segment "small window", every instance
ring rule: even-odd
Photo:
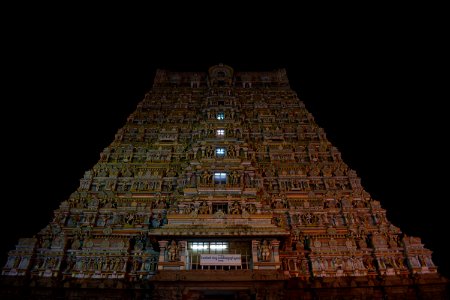
[[[188,249],[193,251],[200,252],[209,253],[211,249],[212,253],[222,250],[226,251],[229,247],[229,242],[189,242],[188,245]]]
[[[228,242],[211,242],[210,245],[210,249],[213,250],[223,250],[228,248]]]
[[[217,184],[226,184],[226,182],[227,174],[225,173],[220,172],[216,172],[215,174],[214,172],[214,183]]]
[[[223,106],[224,105],[224,101],[223,100],[219,100],[218,102],[218,106]]]
[[[221,157],[225,156],[226,152],[225,148],[216,148],[216,156]]]
[[[219,120],[223,120],[224,118],[224,112],[219,112],[217,115],[217,119]]]
[[[219,211],[223,211],[221,212],[226,213],[228,212],[228,204],[226,203],[213,203],[212,206],[212,212],[213,214]]]
[[[199,242],[192,242],[194,243],[189,243],[191,244],[190,247],[192,250],[209,250],[209,243]]]
[[[223,129],[217,129],[216,131],[216,135],[219,136],[225,136],[225,130]]]

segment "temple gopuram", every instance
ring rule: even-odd
[[[340,151],[328,141],[325,133],[290,86],[285,69],[265,72],[234,71],[230,66],[219,64],[204,72],[183,72],[157,70],[153,86],[116,134],[112,143],[101,152],[98,162],[84,174],[77,189],[55,209],[53,219],[33,237],[21,238],[2,268],[0,298],[6,299],[261,299],[448,299],[448,281],[438,273],[429,249],[424,248],[420,238],[406,235],[387,219],[385,209],[362,187],[360,177],[342,160]]]

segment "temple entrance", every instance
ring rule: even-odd
[[[251,241],[232,241],[204,240],[202,241],[188,241],[188,247],[187,270],[241,270],[252,269],[252,264]]]

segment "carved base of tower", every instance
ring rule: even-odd
[[[450,293],[449,281],[437,274],[427,274],[411,276],[348,277],[334,278],[290,278],[281,272],[260,270],[256,271],[227,271],[206,270],[202,271],[181,271],[161,272],[150,279],[131,281],[127,279],[72,279],[65,281],[48,278],[27,278],[4,276],[0,277],[0,299],[53,299],[57,298],[66,299],[94,298],[147,299],[181,299],[185,300],[196,299],[335,299],[427,299],[440,300],[449,299]]]

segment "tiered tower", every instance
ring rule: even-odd
[[[326,296],[329,291],[320,287],[337,287],[333,283],[340,282],[375,298],[395,292],[387,289],[378,289],[389,277],[398,279],[396,292],[405,295],[418,295],[412,274],[438,274],[431,258],[431,251],[424,248],[419,238],[407,236],[387,220],[385,210],[363,188],[357,174],[342,161],[340,152],[327,139],[325,134],[290,87],[285,69],[268,72],[235,72],[231,67],[221,64],[209,68],[208,73],[157,71],[153,87],[116,135],[114,141],[104,149],[97,164],[85,173],[78,188],[54,213],[54,219],[34,237],[20,239],[15,250],[10,251],[8,260],[2,271],[3,277],[27,279],[36,282],[50,282],[73,290],[64,295],[80,296],[78,288],[102,282],[105,294],[133,284],[136,295],[167,299],[179,297],[186,299],[218,294],[242,298],[277,299],[307,295]],[[426,290],[439,299],[439,290]]]

